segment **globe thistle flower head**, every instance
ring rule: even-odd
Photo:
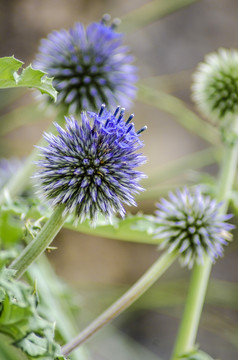
[[[223,255],[223,246],[228,244],[231,239],[231,235],[229,231],[235,227],[231,224],[227,223],[226,220],[230,219],[233,215],[221,215],[218,210],[222,204],[207,196],[203,196],[198,186],[192,194],[186,187],[182,191],[177,190],[176,194],[169,192],[169,199],[161,199],[156,212],[156,221],[159,225],[156,232],[156,238],[162,239],[161,248],[167,247],[169,252],[176,250],[180,253],[180,261],[182,265],[187,265],[190,269],[195,262],[199,264],[203,264],[204,256],[208,255],[213,263],[218,257]]]
[[[104,103],[108,106],[110,105],[115,106],[119,103],[129,106],[136,93],[136,88],[134,84],[137,79],[136,73],[137,69],[132,63],[133,58],[128,52],[128,47],[123,46],[123,35],[115,31],[119,20],[115,20],[110,24],[110,15],[105,15],[100,22],[91,23],[86,29],[79,21],[75,26],[68,30],[64,29],[50,33],[47,38],[42,40],[34,65],[37,69],[44,71],[50,76],[54,77],[53,84],[58,92],[58,96],[57,103],[65,106],[70,113],[74,113],[89,108],[96,110]]]
[[[135,205],[134,195],[143,190],[138,182],[146,175],[134,169],[145,162],[145,157],[137,151],[144,145],[139,138],[145,127],[136,132],[132,122],[133,114],[125,122],[124,118],[124,109],[117,108],[113,114],[109,113],[103,105],[98,113],[88,112],[82,112],[82,125],[78,123],[74,117],[66,117],[66,130],[55,124],[59,135],[45,134],[45,138],[49,144],[48,147],[40,147],[43,158],[36,163],[41,167],[36,176],[39,180],[44,197],[54,206],[65,203],[65,212],[75,212],[76,218],[82,221],[86,218],[95,221],[99,212],[109,217],[114,213],[119,213],[122,217],[126,213],[122,204]]]
[[[238,51],[234,50],[227,50],[222,48],[217,51],[219,52],[209,54],[205,57],[205,61],[199,65],[193,77],[192,96],[196,104],[203,114],[213,119],[227,120],[232,119],[238,114]]]

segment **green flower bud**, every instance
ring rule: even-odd
[[[204,62],[200,64],[193,76],[194,82],[192,86],[192,97],[202,114],[214,120],[220,120],[220,127],[221,137],[224,142],[230,145],[236,143],[238,138],[237,133],[234,129],[234,120],[238,114],[238,51],[233,49],[227,50],[222,48],[216,53],[212,53],[207,55]]]
[[[217,51],[219,52],[209,54],[205,57],[205,61],[199,65],[193,76],[192,96],[202,113],[213,119],[227,119],[233,117],[238,114],[238,51],[234,50],[235,49],[227,50],[222,48]]]

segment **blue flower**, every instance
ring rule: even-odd
[[[229,240],[231,240],[231,234],[228,232],[235,227],[225,222],[233,216],[231,215],[221,215],[219,211],[221,203],[217,204],[215,200],[203,195],[198,187],[192,194],[186,187],[181,191],[177,190],[177,194],[169,193],[169,200],[163,199],[157,205],[159,210],[156,211],[156,220],[158,224],[156,239],[162,239],[161,248],[168,247],[169,252],[176,250],[180,253],[180,260],[183,265],[187,265],[190,269],[195,262],[202,264],[204,260],[204,255],[207,254],[213,262],[218,257],[223,255],[223,245],[227,245]]]
[[[143,145],[138,137],[145,127],[136,132],[132,122],[133,114],[124,122],[124,109],[117,108],[113,115],[102,105],[98,114],[93,112],[82,112],[82,125],[78,124],[74,117],[65,117],[67,125],[65,130],[55,123],[59,135],[45,134],[45,138],[50,146],[40,148],[43,159],[37,162],[41,169],[36,175],[40,181],[44,196],[48,199],[53,206],[65,204],[67,212],[75,212],[77,218],[83,221],[86,217],[95,220],[99,211],[109,217],[114,213],[118,212],[123,217],[125,213],[122,203],[129,205],[136,205],[133,195],[144,189],[139,184],[140,179],[146,176],[141,172],[134,169],[145,162],[145,157],[137,152]]]
[[[42,40],[34,63],[34,67],[44,71],[50,76],[54,77],[53,84],[58,92],[58,104],[65,105],[68,111],[72,113],[90,108],[95,111],[104,103],[108,106],[110,105],[115,106],[119,103],[129,106],[136,93],[136,88],[134,84],[137,79],[136,73],[137,69],[132,63],[133,57],[128,54],[128,47],[122,45],[123,39],[123,35],[116,32],[115,29],[117,22],[115,21],[109,26],[108,22],[110,17],[104,16],[101,22],[95,22],[91,24],[85,29],[81,23],[76,23],[74,27],[68,30],[64,29],[50,33],[47,38]]]

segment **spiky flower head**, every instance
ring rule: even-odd
[[[133,57],[128,54],[128,47],[123,45],[123,35],[114,31],[119,20],[115,20],[109,25],[110,15],[105,15],[100,22],[91,23],[86,29],[80,22],[76,23],[74,27],[67,30],[63,29],[51,32],[46,39],[42,39],[39,51],[33,66],[44,71],[50,76],[54,77],[53,84],[58,92],[58,98],[57,103],[65,106],[71,114],[89,108],[96,111],[104,102],[108,107],[110,105],[115,106],[119,103],[129,106],[136,93],[136,88],[134,84],[137,79],[136,73],[137,69],[132,63]]]
[[[45,134],[45,138],[50,145],[40,148],[44,159],[37,161],[41,169],[36,175],[40,181],[44,196],[49,200],[52,205],[65,204],[66,208],[66,213],[75,211],[76,217],[82,221],[86,218],[95,220],[99,211],[108,217],[117,212],[124,217],[125,211],[122,204],[136,205],[133,195],[144,189],[139,185],[140,179],[146,176],[141,172],[134,169],[145,162],[145,157],[137,152],[143,145],[139,138],[140,133],[145,129],[145,127],[136,132],[132,123],[133,113],[125,123],[124,118],[124,109],[116,108],[114,114],[109,113],[103,105],[98,113],[90,112],[82,112],[82,125],[78,124],[74,117],[66,117],[66,130],[55,124],[59,135]]]
[[[177,190],[176,194],[170,192],[168,200],[162,198],[159,204],[157,204],[158,208],[156,212],[158,227],[156,231],[156,238],[162,239],[161,248],[167,247],[169,252],[176,250],[180,253],[180,260],[183,265],[187,265],[190,269],[195,262],[199,264],[203,264],[204,256],[208,255],[213,262],[218,257],[223,255],[223,245],[226,245],[231,238],[230,230],[234,228],[234,225],[224,222],[232,217],[232,215],[221,215],[219,209],[222,204],[217,202],[208,196],[203,195],[198,186],[193,193],[186,188],[181,191]]]
[[[209,54],[205,57],[205,61],[199,65],[193,77],[192,96],[195,101],[202,112],[204,114],[213,119],[227,119],[234,118],[234,115],[238,115],[238,51],[234,50],[235,49],[227,50],[222,48],[218,50],[218,52]]]

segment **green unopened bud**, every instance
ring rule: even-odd
[[[192,87],[193,94],[192,95],[194,100],[205,115],[213,118],[217,118],[221,119],[231,115],[238,115],[238,51],[234,50],[219,49],[217,53],[208,54],[205,58],[205,62],[200,64],[199,65],[193,77],[194,83]]]
[[[197,71],[193,74],[192,96],[193,99],[202,113],[204,115],[214,120],[223,120],[220,122],[222,137],[226,140],[231,143],[237,135],[235,134],[231,134],[232,130],[232,126],[234,119],[238,114],[238,51],[233,49],[227,50],[222,48],[217,51],[219,52],[209,54],[205,57],[205,61],[198,66]],[[226,134],[229,134],[229,140],[226,135]]]

